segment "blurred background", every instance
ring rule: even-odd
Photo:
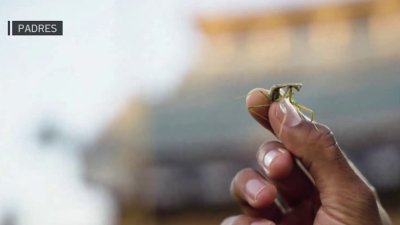
[[[304,85],[296,100],[313,109],[317,120],[331,127],[343,149],[377,189],[384,204],[395,224],[400,224],[400,47],[400,1],[388,0],[372,1],[306,0],[262,1],[217,0],[163,1],[94,0],[46,1],[17,1],[0,2],[1,32],[0,53],[0,225],[38,225],[57,224],[92,225],[219,224],[224,217],[239,212],[229,195],[229,184],[235,173],[245,167],[255,167],[255,153],[262,142],[273,137],[248,116],[244,101],[247,92],[256,87],[269,87],[274,83],[300,82]],[[7,20],[64,20],[64,36],[58,37],[6,36]]]

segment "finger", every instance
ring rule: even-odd
[[[263,177],[259,173],[252,169],[243,169],[237,173],[233,180],[231,184],[231,193],[234,198],[241,204],[241,207],[246,214],[256,216],[263,216],[267,218],[275,219],[281,216],[281,212],[279,208],[274,201],[277,193],[276,188]]]
[[[316,209],[314,203],[311,201],[302,201],[295,209],[288,212],[285,216],[279,223],[281,225],[308,224],[322,224],[315,221],[315,215]]]
[[[260,218],[257,218],[244,215],[236,215],[238,216],[234,216],[226,218],[221,224],[222,225],[274,225],[276,224],[272,221]]]
[[[353,210],[352,214],[360,216],[364,210],[377,207],[375,202],[376,198],[371,189],[357,174],[349,165],[349,162],[338,146],[332,133],[326,126],[316,123],[312,123],[303,116],[299,114],[296,108],[285,99],[279,103],[275,102],[271,104],[268,98],[260,98],[264,95],[252,95],[248,97],[247,102],[252,103],[250,100],[256,96],[260,103],[269,106],[268,117],[262,114],[262,120],[250,112],[255,119],[268,129],[272,129],[273,133],[281,139],[286,149],[292,153],[295,157],[300,159],[314,181],[322,204],[329,208],[336,208],[340,205],[347,206],[341,207],[343,211],[349,208],[356,208],[360,210]],[[366,220],[373,221],[375,215],[369,215]],[[257,115],[261,114],[257,112]]]
[[[252,207],[257,208],[262,208],[273,204],[276,196],[276,188],[271,184],[264,179],[259,173],[252,169],[244,169],[238,172],[234,178],[231,184],[231,192],[235,199],[242,203],[246,203]]]
[[[265,156],[269,147],[283,147],[281,144],[278,146],[263,146],[267,148],[262,150],[258,154],[259,162],[260,164],[270,178],[274,180],[277,185],[278,190],[289,205],[295,205],[303,197],[305,198],[315,191],[313,185],[304,173],[294,161],[289,152],[285,151],[284,153],[279,155],[275,161],[272,170],[268,171],[267,167],[261,164],[263,160],[259,157]],[[270,99],[267,97],[269,90],[257,88],[250,91],[246,100],[246,103],[253,118],[266,128],[273,132],[273,131],[268,118],[268,114],[271,103]],[[299,184],[301,188],[296,188]],[[270,153],[269,156],[273,156]]]
[[[274,132],[280,139],[288,151],[301,160],[304,165],[310,173],[319,191],[323,193],[335,193],[343,191],[350,192],[361,189],[366,186],[351,168],[344,155],[338,146],[332,132],[326,126],[311,122],[303,116],[299,114],[297,109],[287,99],[271,104],[269,112],[269,118],[270,124]]]
[[[268,117],[268,113],[270,106],[271,102],[267,96],[268,96],[268,94],[269,90],[260,88],[255,88],[248,93],[246,100],[246,104],[248,108],[248,110],[252,117],[257,121],[263,126],[269,130],[272,131],[272,129],[270,125]]]
[[[311,195],[316,193],[314,185],[294,160],[290,152],[286,150],[282,143],[273,141],[264,143],[260,148],[257,155],[257,161],[267,175],[274,183],[278,191],[288,205],[292,207],[295,206],[305,199],[310,198]]]

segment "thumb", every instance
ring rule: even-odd
[[[270,106],[269,115],[269,121],[274,132],[281,140],[287,149],[300,159],[314,180],[315,184],[321,195],[342,193],[354,192],[354,190],[360,190],[360,187],[367,187],[366,185],[349,164],[345,156],[339,147],[330,129],[324,125],[312,122],[304,116],[290,103],[288,99],[284,99],[279,102],[275,102]]]

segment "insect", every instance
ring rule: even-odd
[[[293,97],[295,91],[299,92],[302,86],[302,83],[287,83],[274,85],[266,92],[259,90],[266,98],[272,102],[278,102],[284,99],[288,99],[288,100],[298,111],[300,115],[304,117],[304,115],[302,112],[309,114],[311,122],[315,121],[314,120],[314,111],[309,108],[295,101]],[[265,116],[259,113],[254,109],[261,108],[265,108],[270,106],[270,104],[262,104],[264,105],[259,105],[248,107],[248,110],[252,113],[258,116],[263,119],[269,121]],[[278,136],[280,136],[283,126],[282,128],[282,124],[281,127],[279,131]],[[286,114],[282,123],[283,125],[286,120]],[[315,128],[317,129],[316,125],[313,123]]]

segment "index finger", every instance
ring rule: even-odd
[[[246,100],[246,104],[249,112],[254,119],[259,122],[262,126],[266,128],[273,133],[274,133],[269,121],[268,114],[270,106],[272,102],[268,97],[269,91],[269,90],[261,88],[255,88],[248,93]]]

